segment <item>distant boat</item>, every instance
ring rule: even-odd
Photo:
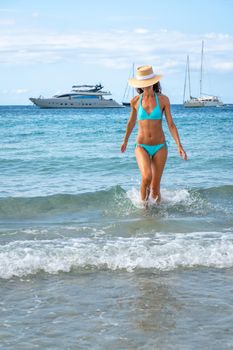
[[[112,99],[106,99],[102,96],[107,95],[111,95],[110,91],[102,91],[103,87],[100,83],[95,85],[78,85],[72,86],[71,92],[54,96],[50,98],[45,98],[41,96],[38,98],[29,98],[29,100],[39,107],[42,108],[78,108],[82,109],[87,108],[122,108],[123,106]]]
[[[218,96],[209,95],[207,94],[203,94],[202,89],[203,64],[204,40],[203,42],[202,40],[201,62],[200,75],[200,97],[193,97],[191,94],[190,70],[189,63],[189,56],[187,56],[187,61],[186,65],[185,78],[184,86],[183,103],[184,107],[188,108],[203,107],[218,107],[223,106],[223,102],[221,100]],[[186,88],[186,84],[188,78],[189,86],[189,99],[185,101]]]
[[[134,88],[129,86],[127,80],[127,83],[124,93],[122,101],[122,105],[126,106],[130,106],[130,102],[131,98],[133,98],[135,94],[135,90]],[[135,66],[133,62],[132,67],[129,75],[129,79],[130,78],[134,76],[134,70],[135,70],[134,66]]]

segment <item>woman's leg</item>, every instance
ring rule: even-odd
[[[139,146],[137,146],[135,150],[136,159],[141,173],[142,178],[140,190],[141,196],[142,201],[147,201],[148,198],[150,193],[150,189],[152,177],[151,164],[151,160],[149,155],[146,150]]]
[[[151,187],[152,197],[157,200],[157,203],[160,203],[161,199],[160,188],[160,183],[165,165],[166,163],[168,151],[166,146],[163,146],[152,158],[152,162],[151,166],[152,170],[152,176]]]

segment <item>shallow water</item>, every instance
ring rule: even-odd
[[[133,152],[136,130],[132,134],[126,154],[121,154],[119,150],[130,109],[93,111],[61,110],[42,110],[32,107],[0,106],[1,147],[0,152],[1,171],[0,178],[0,282],[1,289],[0,346],[4,349],[146,349],[150,348],[163,349],[233,349],[233,334],[231,328],[233,320],[233,218],[233,193],[232,174],[233,164],[232,127],[233,107],[188,110],[180,106],[173,106],[173,116],[189,158],[187,163],[180,159],[164,122],[164,129],[169,145],[169,156],[162,181],[162,202],[159,207],[151,203],[148,211],[143,208],[139,199],[140,177]]]

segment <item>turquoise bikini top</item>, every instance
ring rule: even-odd
[[[143,107],[142,104],[142,100],[143,94],[140,95],[140,98],[138,110],[138,120],[161,120],[162,118],[162,114],[159,103],[158,97],[156,93],[155,92],[156,105],[150,114],[149,115]]]

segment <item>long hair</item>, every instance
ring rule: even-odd
[[[161,85],[160,82],[158,82],[154,84],[153,87],[154,92],[159,93],[163,92],[162,91]],[[143,89],[141,88],[136,88],[136,91],[140,94],[144,93],[143,92]]]

